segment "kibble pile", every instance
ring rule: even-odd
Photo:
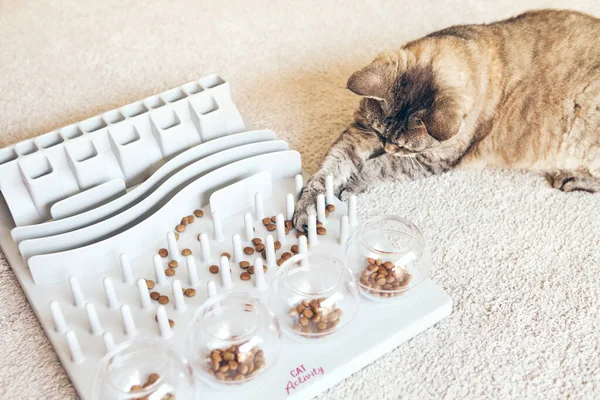
[[[385,262],[371,258],[367,258],[368,265],[363,271],[360,280],[361,286],[367,289],[368,293],[373,296],[386,298],[402,295],[412,279],[412,275],[406,271],[405,267],[396,266],[390,261]]]
[[[134,385],[130,388],[130,392],[134,392],[141,391],[152,385],[160,379],[159,375],[155,373],[150,373],[146,381],[143,385]],[[159,399],[162,400],[175,400],[176,396],[171,393],[167,393]],[[133,398],[133,400],[148,400],[153,393],[146,396]]]
[[[243,381],[253,378],[266,366],[266,362],[263,350],[256,346],[248,351],[244,351],[245,343],[238,346],[234,345],[226,349],[215,349],[207,357],[209,364],[209,371],[218,381]]]
[[[333,332],[339,323],[343,313],[341,309],[336,307],[335,303],[329,305],[326,298],[320,298],[311,300],[304,300],[289,310],[289,315],[292,319],[292,327],[297,332],[307,334],[318,334],[317,336],[328,334]]]

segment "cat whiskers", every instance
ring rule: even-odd
[[[407,155],[408,158],[415,169],[417,169],[417,165],[425,174],[425,175],[429,175],[428,171],[426,169],[422,164],[416,157],[416,155]]]

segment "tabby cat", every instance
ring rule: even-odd
[[[486,25],[466,25],[450,27],[409,43],[397,51],[383,53],[370,64],[350,77],[346,87],[363,98],[352,123],[335,142],[318,171],[307,183],[303,191],[293,220],[298,229],[306,228],[308,214],[315,213],[316,196],[324,191],[325,176],[334,175],[334,191],[342,201],[381,181],[404,181],[441,173],[450,169],[492,167],[528,170],[544,174],[552,186],[563,191],[582,190],[592,192],[600,192],[600,19],[573,11],[544,10],[525,13],[514,18]]]

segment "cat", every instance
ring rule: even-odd
[[[566,192],[577,190],[600,192],[600,19],[579,12],[555,10],[529,11],[511,19],[484,25],[461,25],[445,29],[408,43],[399,50],[382,53],[369,65],[351,75],[347,83],[349,90],[362,97],[353,121],[332,146],[319,169],[303,188],[294,217],[294,226],[305,230],[309,214],[315,213],[316,196],[324,192],[325,177],[331,174],[334,179],[334,192],[343,201],[381,181],[404,181],[442,173],[451,169],[492,167],[528,170],[544,174],[552,186]]]

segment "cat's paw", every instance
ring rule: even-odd
[[[600,181],[590,176],[582,174],[578,174],[567,171],[559,171],[547,175],[547,178],[551,186],[562,191],[567,192],[577,191],[598,192],[600,191]]]
[[[307,194],[303,194],[300,200],[297,202],[293,218],[293,223],[295,227],[298,231],[306,231],[308,224],[308,219],[310,214],[317,215],[316,206],[316,197]]]
[[[364,189],[360,190],[356,190],[356,188],[345,188],[339,193],[338,197],[340,200],[344,202],[348,200],[351,196],[356,195],[357,195],[363,191],[364,191]]]
[[[366,190],[367,186],[362,181],[358,180],[351,180],[343,187],[342,187],[337,196],[341,201],[347,201],[351,196],[360,194]]]

